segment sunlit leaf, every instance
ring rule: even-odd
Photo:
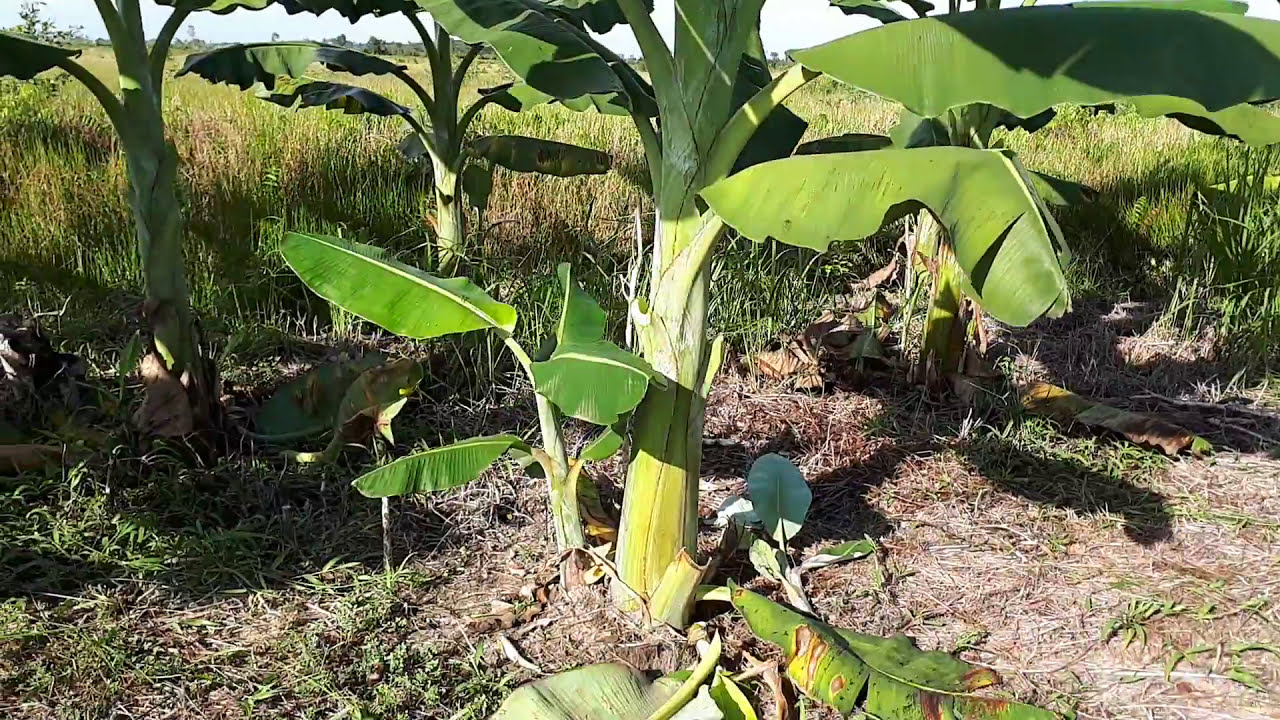
[[[908,637],[882,638],[837,629],[731,583],[731,600],[757,637],[782,647],[786,662],[786,674],[804,694],[848,715],[858,710],[881,720],[916,720],[920,718],[953,718],[1017,720],[1050,720],[1057,717],[1054,713],[1027,705],[969,694],[998,681],[994,672],[964,662],[940,652],[921,652]]]
[[[812,493],[801,472],[788,459],[776,454],[769,454],[756,459],[748,473],[747,484],[753,506],[762,523],[767,534],[774,539],[780,548],[785,548],[802,527],[812,500]]]
[[[314,292],[350,312],[401,336],[423,339],[489,328],[511,333],[516,324],[516,311],[512,307],[496,301],[465,278],[441,279],[389,258],[382,249],[327,236],[289,233],[280,248],[287,263]]]
[[[944,224],[967,280],[986,312],[998,320],[1021,327],[1044,314],[1061,314],[1070,303],[1063,268],[1067,253],[1061,234],[1017,159],[1009,152],[950,147],[934,147],[798,156],[753,167],[705,189],[701,197],[740,234],[757,241],[768,239],[824,251],[832,242],[855,240],[870,236],[885,224],[925,206]]]
[[[512,435],[497,435],[470,439],[442,447],[435,448],[403,458],[369,472],[354,481],[353,485],[362,495],[372,498],[390,497],[439,491],[461,486],[476,479],[501,456],[513,447],[527,447],[519,437]]]

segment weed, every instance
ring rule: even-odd
[[[1108,621],[1103,627],[1100,640],[1105,643],[1119,636],[1123,641],[1125,649],[1136,641],[1145,646],[1147,641],[1147,625],[1157,619],[1173,617],[1187,613],[1189,608],[1171,601],[1164,602],[1140,599],[1130,601],[1118,616]]]

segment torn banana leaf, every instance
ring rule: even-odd
[[[1181,426],[1154,416],[1119,409],[1079,395],[1060,387],[1047,383],[1036,383],[1022,392],[1022,402],[1025,408],[1034,414],[1050,417],[1066,422],[1075,422],[1116,432],[1138,444],[1158,447],[1168,455],[1173,456],[1188,448],[1197,456],[1211,453],[1214,449],[1210,442]]]
[[[357,360],[321,365],[280,387],[263,405],[255,417],[255,438],[270,442],[293,440],[314,436],[332,429],[345,393],[362,373],[386,362],[386,356],[379,353],[372,353]]]
[[[402,359],[365,371],[346,389],[333,420],[334,434],[328,446],[322,452],[291,454],[300,463],[331,462],[337,459],[345,444],[361,440],[373,430],[390,442],[394,442],[391,423],[423,378],[422,367],[414,360]]]
[[[1037,707],[971,694],[975,690],[995,684],[999,679],[993,671],[967,663],[941,652],[922,652],[908,637],[882,638],[836,629],[731,583],[731,600],[757,637],[781,647],[785,655],[787,675],[806,696],[831,706],[846,716],[858,711],[881,720],[936,720],[951,719],[1052,720],[1057,714]]]

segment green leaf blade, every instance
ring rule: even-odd
[[[771,237],[781,242],[825,251],[832,242],[867,238],[883,225],[923,206],[932,210],[949,232],[957,258],[985,311],[1000,321],[1020,326],[1067,306],[1069,295],[1063,268],[1067,253],[1062,236],[1016,158],[1009,152],[950,147],[931,147],[798,156],[753,167],[703,190],[702,197],[726,222],[747,237],[760,242]],[[771,188],[767,194],[757,192],[762,185]]]
[[[1099,104],[1142,95],[1166,95],[1194,100],[1210,111],[1280,97],[1280,23],[1228,13],[1173,11],[1143,7],[1081,7],[1045,6],[939,16],[889,24],[792,54],[799,63],[856,87],[901,103],[923,117],[937,117],[951,109],[974,103],[988,103],[1023,117],[1031,117],[1059,103]],[[927,62],[918,57],[920,47],[930,49]],[[1194,47],[1195,63],[1189,62],[1189,47]]]
[[[802,527],[812,501],[812,493],[800,470],[788,460],[777,454],[769,454],[756,459],[748,474],[747,482],[750,498],[766,532],[774,539],[779,548],[786,548],[788,542],[793,539]]]
[[[470,439],[403,458],[369,472],[354,481],[353,485],[364,497],[375,498],[392,497],[440,491],[458,487],[474,480],[500,457],[513,447],[524,446],[523,440],[513,435],[506,434]]]
[[[274,89],[278,76],[303,77],[311,65],[318,63],[331,70],[357,75],[390,75],[404,70],[405,66],[371,55],[348,49],[307,42],[239,44],[189,56],[178,73],[179,77],[193,73],[210,82],[235,85],[244,91],[260,83],[268,89]]]
[[[516,172],[541,174],[559,177],[568,177],[605,174],[611,169],[612,161],[609,155],[601,151],[560,142],[529,137],[510,135],[496,135],[477,138],[468,145],[471,153],[492,163]]]
[[[322,82],[314,82],[301,85],[285,93],[272,93],[263,99],[286,108],[322,108],[341,111],[348,115],[369,114],[384,117],[405,117],[413,114],[410,109],[383,96],[366,89],[338,83]]]
[[[0,76],[7,76],[22,80],[29,80],[44,72],[58,67],[62,63],[80,56],[80,51],[61,47],[43,42],[12,32],[0,31]]]
[[[362,318],[404,337],[425,339],[483,329],[511,333],[517,321],[515,309],[492,298],[465,278],[441,279],[389,258],[378,248],[326,236],[289,233],[282,244],[281,251],[291,269],[317,294]]]

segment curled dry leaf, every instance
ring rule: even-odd
[[[146,434],[162,437],[178,437],[192,433],[194,429],[194,417],[192,407],[185,383],[174,377],[157,354],[153,352],[144,356],[139,365],[139,374],[144,384],[144,398],[133,417],[136,426]]]
[[[898,259],[896,254],[887,265],[874,272],[857,285],[863,289],[874,289],[879,287],[892,278],[897,271],[898,267]]]
[[[504,655],[509,661],[525,669],[538,674],[544,673],[541,668],[523,656],[520,651],[511,640],[504,634],[499,633],[498,637],[501,648]]]
[[[1122,410],[1076,394],[1063,388],[1047,383],[1037,383],[1022,391],[1022,404],[1031,413],[1055,418],[1067,422],[1076,422],[1120,433],[1135,443],[1158,447],[1171,457],[1188,448],[1197,456],[1212,452],[1212,444],[1183,427],[1155,416]]]

